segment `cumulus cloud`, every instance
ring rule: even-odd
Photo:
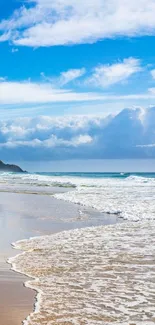
[[[133,0],[130,1],[126,0],[113,0],[109,1],[101,0],[77,0],[35,0],[27,2],[33,4],[27,8],[26,3],[19,9],[14,12],[8,19],[1,21],[0,26],[1,33],[0,40],[1,41],[9,39],[16,45],[30,46],[34,47],[39,46],[49,46],[69,44],[91,43],[101,39],[124,36],[135,37],[133,36],[151,35],[155,35],[155,19],[154,21],[155,4],[154,0],[139,0],[138,4]]]
[[[43,155],[45,160],[58,157],[62,159],[68,156],[70,157],[82,155],[86,147],[86,152],[91,151],[92,144],[95,140],[94,134],[95,130],[105,125],[105,118],[97,117],[92,118],[92,117],[81,116],[75,117],[57,117],[53,118],[48,116],[44,117],[30,118],[19,118],[14,120],[2,121],[0,123],[0,152],[2,156],[6,157],[13,154],[18,160],[19,158],[32,160]]]
[[[44,116],[33,118],[19,118],[14,120],[0,121],[0,154],[3,159],[8,159],[36,160],[73,159],[91,159],[114,158],[146,158],[148,157],[155,158],[155,135],[154,131],[155,127],[155,106],[148,109],[139,108],[129,109],[125,109],[115,116],[77,116],[55,117]]]
[[[24,140],[8,140],[8,141],[4,143],[0,143],[0,147],[7,148],[30,147],[28,148],[48,148],[63,147],[61,146],[68,147],[79,147],[77,146],[88,144],[92,142],[94,140],[88,135],[80,135],[69,140],[65,140],[61,138],[57,138],[57,136],[53,135],[51,137],[45,140],[36,139],[28,140],[30,141]]]
[[[136,73],[142,70],[142,68],[140,64],[140,60],[133,58],[127,58],[129,59],[125,59],[121,62],[116,63],[111,65],[101,65],[97,67],[95,67],[93,74],[86,81],[87,84],[90,84],[94,86],[105,87],[118,83],[122,82],[126,80],[135,73]]]

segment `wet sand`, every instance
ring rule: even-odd
[[[19,252],[12,249],[10,244],[15,241],[26,238],[48,234],[66,230],[88,226],[95,226],[103,224],[110,224],[118,222],[117,216],[107,216],[92,210],[88,210],[77,205],[57,200],[48,195],[41,195],[9,193],[5,193],[1,192],[0,195],[0,325],[21,325],[22,321],[26,318],[33,308],[35,294],[32,290],[25,288],[23,284],[27,278],[10,270],[10,266],[6,262],[8,258],[17,254]],[[79,213],[79,209],[82,210],[82,217]]]
[[[0,324],[3,325],[16,325],[21,324],[21,321],[26,318],[28,314],[29,314],[33,307],[34,298],[35,294],[33,291],[26,288],[24,288],[23,283],[27,279],[23,276],[16,275],[14,274],[12,275],[13,272],[7,271],[6,269],[5,274],[5,278],[1,277],[0,280]],[[0,273],[1,275],[2,271],[0,268]]]

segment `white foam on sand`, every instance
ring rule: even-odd
[[[144,222],[118,224],[114,226],[105,226],[75,230],[64,232],[50,236],[39,237],[17,242],[13,247],[24,251],[24,253],[10,259],[13,269],[35,279],[27,282],[27,286],[36,290],[38,294],[35,310],[24,323],[26,325],[48,325],[67,325],[83,325],[87,324],[94,325],[101,325],[116,324],[127,325],[131,324],[142,325],[153,325],[155,322],[155,310],[154,306],[155,298],[155,220],[142,221]]]

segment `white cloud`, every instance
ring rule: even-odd
[[[4,42],[9,40],[10,38],[11,40],[11,34],[9,33],[5,33],[1,35],[0,36],[0,42]]]
[[[9,104],[11,105],[16,104],[26,105],[29,104],[58,103],[81,102],[87,102],[85,101],[91,102],[100,101],[104,102],[108,101],[131,100],[140,100],[155,99],[155,88],[150,88],[148,92],[144,93],[136,94],[125,94],[123,95],[107,93],[106,94],[94,92],[76,92],[76,91],[54,88],[48,83],[19,82],[12,82],[6,81],[2,79],[0,82],[0,105]]]
[[[24,140],[10,140],[4,143],[0,143],[0,147],[3,148],[16,148],[20,147],[39,148],[53,148],[61,146],[68,147],[75,147],[75,148],[82,145],[90,144],[93,140],[93,138],[88,135],[80,135],[74,138],[69,139],[71,140],[66,140],[58,137],[54,135],[51,136],[51,137],[45,140],[36,139],[28,140],[30,141]]]
[[[48,116],[43,116],[35,118],[21,118],[11,121],[4,121],[0,123],[0,136],[6,142],[1,142],[0,138],[0,148],[16,148],[20,147],[41,148],[39,147],[48,148],[53,148],[61,146],[68,147],[77,147],[83,145],[89,144],[94,140],[90,135],[86,133],[86,129],[89,132],[90,125],[92,124],[92,118],[84,116],[76,117],[57,117],[53,118]],[[104,118],[98,117],[94,117],[93,125],[99,126],[104,120]],[[69,131],[67,135],[66,129]]]
[[[47,77],[42,71],[41,75],[43,79],[44,80],[50,82],[55,88],[55,86],[60,87],[64,86],[73,81],[81,77],[86,73],[86,69],[84,68],[80,68],[82,69],[70,69],[64,72],[61,72],[60,76],[57,78],[51,77]]]
[[[47,160],[77,158],[83,159],[113,158],[129,158],[155,157],[155,135],[154,131],[155,127],[155,106],[147,109],[140,108],[128,109],[123,110],[117,115],[106,118],[102,116],[72,116],[58,117],[42,116],[34,118],[20,118],[13,120],[0,121],[0,153],[4,158],[13,155],[14,159],[20,159],[35,160],[40,159]]]
[[[124,59],[123,62],[119,62],[111,65],[101,65],[95,68],[93,74],[86,81],[87,84],[90,84],[94,86],[103,87],[103,88],[114,84],[122,82],[126,80],[132,75],[137,72],[141,71],[142,69],[140,65],[140,60],[133,58],[127,58],[129,59]]]
[[[47,104],[54,103],[89,102],[94,102],[101,101],[99,102],[117,101],[128,100],[126,101],[135,100],[146,100],[155,98],[155,88],[150,88],[145,93],[125,94],[120,95],[108,92],[102,92],[99,90],[98,92],[92,91],[81,92],[73,88],[65,89],[65,86],[79,78],[83,77],[87,73],[85,68],[80,69],[72,69],[60,73],[59,77],[47,77],[42,71],[41,75],[43,79],[41,82],[33,82],[31,80],[17,82],[13,81],[9,81],[6,77],[0,77],[0,105],[8,104],[12,105],[17,104],[27,105],[28,104]],[[120,62],[109,65],[101,65],[93,69],[93,74],[89,77],[85,76],[80,84],[80,85],[84,85],[102,88],[110,86],[117,83],[121,83],[127,80],[134,74],[143,70],[140,60],[135,58],[128,58]]]
[[[12,120],[0,121],[0,147],[3,148],[32,147],[35,148],[41,147],[48,148],[61,146],[68,147],[72,147],[76,148],[82,145],[91,144],[93,140],[93,136],[89,134],[92,127],[94,127],[101,130],[105,122],[105,118],[98,116],[90,116],[92,117],[84,116],[71,116],[59,117],[42,116],[34,118],[20,118]]]
[[[153,88],[149,88],[148,90],[151,95],[155,95],[155,87],[151,87]]]
[[[18,48],[12,48],[11,52],[14,53],[18,52],[19,51]]]
[[[61,86],[65,85],[78,78],[82,77],[86,72],[85,68],[80,68],[82,69],[71,69],[65,72],[62,72],[60,77],[59,82]]]
[[[4,123],[4,125],[1,125],[1,132],[4,136],[9,138],[10,140],[14,138],[14,137],[16,138],[20,138],[20,139],[25,137],[29,134],[30,130],[31,129],[27,130],[25,127],[25,126],[20,125],[16,125],[12,124],[8,126],[7,124],[7,127]]]
[[[155,144],[148,144],[144,145],[138,145],[135,147],[144,148],[155,148]]]
[[[93,140],[93,138],[91,136],[87,135],[79,135],[79,136],[72,139],[72,142],[74,146],[78,146],[84,144],[88,144],[92,142]]]
[[[12,16],[6,20],[3,20],[0,24],[0,29],[3,33],[0,39],[2,42],[2,37],[5,39],[11,39],[14,44],[30,46],[48,46],[83,43],[91,43],[100,39],[117,37],[118,36],[131,36],[154,35],[155,33],[155,21],[154,17],[155,9],[155,4],[154,0],[138,0],[138,4],[135,0],[113,0],[109,1],[101,0],[48,0],[35,0],[32,8],[27,9],[23,6],[18,10],[16,10]]]
[[[151,74],[153,79],[155,79],[155,69],[154,69],[150,71]]]
[[[43,83],[21,82],[7,82],[2,80],[0,83],[0,104],[17,104],[40,103],[47,103],[58,102],[85,101],[89,101],[100,100],[105,97],[100,94],[89,92],[85,93],[81,93],[70,91],[72,90],[55,89],[48,83]]]

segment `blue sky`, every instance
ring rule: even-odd
[[[125,107],[154,105],[155,99],[155,49],[154,42],[155,24],[154,19],[155,5],[153,0],[146,1],[140,0],[138,7],[133,0],[122,7],[122,0],[112,0],[109,5],[106,0],[90,1],[84,1],[70,0],[42,0],[28,1],[10,0],[6,1],[2,0],[0,4],[0,49],[1,57],[0,76],[1,80],[0,87],[0,98],[1,116],[24,116],[49,115],[78,114],[107,114],[113,112],[117,112]]]
[[[33,151],[40,160],[39,152],[41,147],[45,149],[45,160],[61,158],[56,147],[65,149],[64,157],[81,158],[84,146],[87,150],[87,154],[84,158],[94,158],[96,153],[100,156],[100,148],[104,151],[101,130],[107,123],[106,116],[110,114],[117,114],[125,108],[141,107],[140,111],[123,115],[121,127],[126,124],[129,132],[131,131],[130,119],[135,119],[136,128],[134,142],[135,148],[140,148],[137,155],[133,148],[120,154],[121,157],[137,156],[148,157],[154,157],[154,134],[152,128],[148,136],[148,128],[151,124],[150,116],[154,117],[153,112],[143,113],[145,108],[155,105],[155,0],[139,0],[137,5],[135,0],[43,0],[0,0],[0,53],[1,57],[0,70],[0,117],[1,121],[0,138],[0,151],[8,161],[16,155],[16,159],[34,159]],[[141,126],[147,131],[142,143],[137,135]],[[110,135],[115,139],[112,129],[117,121],[117,117],[115,121],[110,119]],[[107,143],[106,150],[108,157],[112,155]],[[55,157],[50,151],[54,147]],[[91,155],[92,143],[94,156]],[[46,121],[40,116],[47,116]],[[118,122],[116,133],[120,127]],[[119,137],[123,137],[125,133],[121,133]],[[128,147],[130,142],[128,138]]]

